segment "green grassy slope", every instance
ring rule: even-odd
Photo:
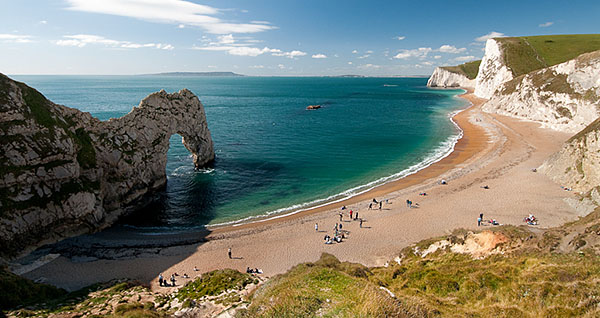
[[[556,35],[536,36],[514,37],[496,38],[500,43],[503,49],[505,63],[510,67],[515,77],[543,68],[562,63],[574,58],[584,53],[600,50],[600,34],[579,34],[575,35]]]
[[[454,73],[460,74],[465,76],[469,79],[475,79],[478,73],[479,68],[481,61],[482,60],[478,60],[476,61],[469,62],[456,66],[449,66],[441,67],[441,68]]]

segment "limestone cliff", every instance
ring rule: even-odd
[[[213,145],[207,124],[203,106],[193,93],[185,89],[172,94],[161,91],[150,95],[124,117],[103,122],[79,110],[54,104],[34,89],[0,74],[0,256],[14,255],[36,245],[76,234],[94,231],[111,224],[119,217],[147,203],[149,194],[165,185],[167,154],[170,136],[176,132],[182,136],[185,147],[192,153],[196,167],[202,167],[214,159]]]
[[[475,88],[475,80],[470,79],[465,75],[453,72],[450,71],[442,67],[436,67],[433,73],[429,79],[427,83],[427,87],[441,87],[445,88],[452,87],[456,87]]]
[[[486,43],[484,55],[481,62],[476,80],[475,95],[479,97],[488,99],[492,97],[498,87],[505,82],[509,81],[513,78],[513,74],[509,67],[505,63],[500,43],[495,39],[488,39]]]
[[[548,175],[556,182],[566,187],[570,187],[575,191],[588,195],[596,205],[600,205],[600,118],[594,121],[583,130],[568,140],[559,151],[546,160],[540,167],[539,171]]]
[[[542,123],[545,126],[556,130],[575,133],[581,130],[600,116],[600,50],[595,52],[583,54],[573,60],[526,74],[500,85],[498,89],[488,102],[484,104],[483,110]]]

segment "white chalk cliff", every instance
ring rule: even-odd
[[[505,64],[500,43],[494,39],[488,39],[485,48],[485,53],[482,59],[476,79],[475,91],[474,92],[476,96],[487,99],[491,98],[501,84],[502,84],[513,79],[513,74],[509,67]]]
[[[0,256],[15,255],[39,244],[82,233],[95,231],[111,224],[119,217],[146,204],[152,192],[164,186],[167,180],[165,171],[170,136],[176,133],[183,136],[183,144],[192,154],[196,167],[202,167],[214,159],[213,145],[202,104],[192,92],[185,90],[171,94],[161,91],[150,95],[124,117],[103,122],[79,110],[52,103],[36,90],[0,74],[0,192]]]
[[[526,74],[500,85],[498,90],[483,106],[484,111],[506,115],[522,119],[535,121],[540,123],[545,127],[560,131],[575,133],[581,130],[600,116],[600,105],[598,96],[600,96],[600,51],[583,54],[570,61]]]
[[[600,119],[597,119],[582,131],[574,136],[566,142],[560,150],[545,161],[538,170],[543,173],[549,176],[556,182],[583,194],[591,199],[596,205],[600,205]]]
[[[470,80],[467,76],[450,71],[442,67],[436,67],[433,73],[429,79],[427,83],[427,87],[433,87],[450,88],[454,87],[475,88],[475,80]]]

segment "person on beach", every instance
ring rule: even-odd
[[[373,209],[372,208],[372,203],[370,203],[368,207],[369,210]]]
[[[374,198],[373,198],[372,202],[376,204],[379,202]]]
[[[479,217],[478,216],[477,221],[478,226],[481,226],[482,218],[483,217]]]
[[[339,225],[339,229],[341,232],[342,228],[342,223],[340,223]]]
[[[159,286],[163,286],[164,284],[164,280],[162,274],[163,273],[159,273],[158,279],[159,283]]]
[[[195,265],[193,270],[195,271],[198,271],[197,267]]]
[[[232,259],[232,250],[229,246],[228,251],[228,255],[229,259]]]
[[[479,216],[483,221],[483,218],[484,214],[482,213],[481,212]]]
[[[359,227],[362,228],[363,221],[362,217],[360,220]]]
[[[342,222],[343,217],[343,213],[341,212],[340,211],[339,216],[340,222]]]
[[[175,276],[176,275],[172,274],[170,279],[172,284],[171,286],[176,286],[176,281]]]
[[[338,223],[336,223],[334,229],[334,231],[337,231],[338,227]]]
[[[318,223],[315,223],[315,231],[318,232]]]
[[[379,210],[383,209],[382,208],[382,201],[379,201]]]
[[[352,216],[353,212],[351,209],[349,212],[350,219],[352,220]]]
[[[358,210],[355,214],[355,220],[358,219]]]
[[[407,207],[410,207],[410,201],[408,198],[406,201]]]
[[[345,205],[340,209],[342,210],[346,210],[347,209]]]

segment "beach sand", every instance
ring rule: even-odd
[[[61,256],[25,274],[27,278],[37,279],[72,290],[97,282],[126,277],[152,284],[153,289],[167,291],[171,288],[158,287],[156,279],[159,272],[166,276],[186,273],[193,278],[203,272],[221,268],[234,268],[243,272],[248,267],[262,269],[267,277],[282,273],[299,263],[317,260],[323,252],[331,253],[343,261],[359,262],[368,266],[381,266],[397,257],[401,249],[420,240],[447,234],[458,228],[477,229],[478,213],[484,213],[484,219],[494,218],[502,224],[522,225],[524,217],[532,212],[540,221],[539,227],[552,227],[577,218],[576,211],[565,203],[564,199],[574,197],[575,193],[564,191],[544,175],[532,171],[569,138],[568,134],[540,128],[538,124],[482,112],[479,107],[483,101],[470,92],[462,96],[475,104],[453,118],[465,132],[452,154],[420,172],[345,201],[286,217],[256,223],[213,229],[206,242],[192,245],[168,247],[140,253],[134,257],[112,260],[75,261]],[[339,244],[325,245],[323,238],[327,234],[332,235],[334,225],[339,222],[339,214],[342,204],[348,207],[344,216],[343,229],[349,231],[347,239]],[[389,204],[383,203],[383,209],[367,210],[372,198],[389,200]],[[359,227],[359,221],[350,221],[346,212],[351,209],[364,219],[363,228]],[[414,208],[406,207],[406,199],[412,199]],[[231,246],[234,259],[228,259],[227,250]],[[448,185],[438,184],[441,179],[448,180]],[[188,280],[179,277],[178,286]],[[314,230],[315,222],[319,225],[319,233]],[[193,271],[195,265],[200,271]]]

